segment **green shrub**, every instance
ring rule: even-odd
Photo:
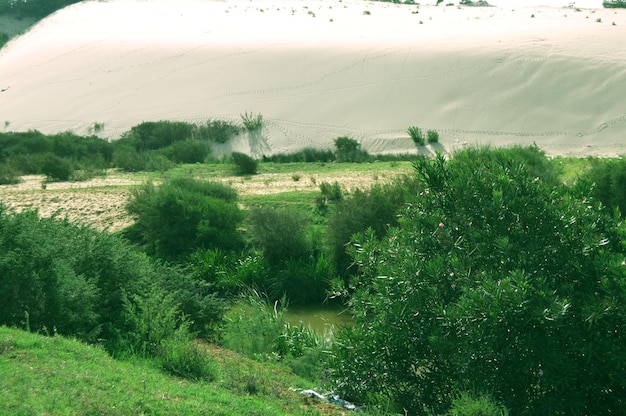
[[[206,182],[183,177],[169,179],[157,187],[151,183],[147,183],[133,191],[127,205],[128,212],[136,218],[136,230],[149,252],[168,259],[176,259],[189,254],[199,248],[213,248],[236,249],[242,246],[242,237],[236,229],[244,216],[237,205],[237,194],[233,189],[220,183]]]
[[[322,196],[326,197],[327,200],[332,201],[339,201],[343,199],[343,193],[340,184],[336,181],[331,184],[325,181],[320,184],[320,189]]]
[[[336,269],[339,274],[345,277],[353,269],[352,265],[353,261],[346,251],[346,246],[351,240],[353,235],[371,228],[378,238],[382,238],[386,233],[389,227],[397,225],[397,214],[403,205],[406,198],[404,186],[410,187],[407,182],[398,181],[389,185],[374,185],[368,190],[363,191],[358,189],[349,196],[337,203],[336,208],[328,220],[328,243],[332,252]]]
[[[236,303],[226,314],[226,322],[223,328],[222,339],[225,347],[253,359],[262,360],[270,359],[277,355],[276,350],[277,344],[285,326],[284,312],[279,306],[279,302],[270,303],[256,292],[251,292],[248,296]]]
[[[236,174],[241,175],[249,175],[256,174],[258,167],[258,161],[246,154],[238,152],[231,152],[231,158],[235,166],[235,170]]]
[[[371,231],[354,240],[351,251],[361,273],[353,283],[354,295],[349,299],[357,325],[338,333],[330,364],[334,390],[350,401],[367,401],[371,392],[380,392],[400,409],[405,408],[410,414],[441,414],[451,407],[454,391],[485,391],[515,414],[591,414],[620,412],[625,406],[626,382],[616,375],[626,371],[626,364],[619,358],[626,354],[626,335],[616,329],[626,325],[626,295],[623,241],[626,227],[590,201],[589,189],[581,185],[570,189],[550,186],[530,173],[522,163],[496,157],[479,159],[455,155],[449,162],[442,155],[433,160],[419,159],[414,165],[425,190],[412,198],[397,223],[380,241]]]
[[[46,177],[48,181],[65,181],[69,180],[74,170],[71,161],[57,156],[53,154],[46,155],[42,166],[41,167],[41,171]]]
[[[626,1],[622,0],[606,0],[602,3],[604,8],[626,8]]]
[[[581,182],[588,182],[593,184],[592,196],[606,206],[612,211],[618,209],[622,217],[626,214],[626,160],[621,159],[617,160],[594,159],[590,170],[582,175],[580,179]]]
[[[0,32],[0,49],[8,42],[10,38],[8,34],[3,32]]]
[[[368,160],[369,156],[367,152],[361,149],[360,143],[354,139],[349,137],[343,136],[335,139],[334,142],[336,149],[336,160],[339,162],[363,162]]]
[[[274,154],[270,156],[264,155],[262,161],[267,162],[285,163],[304,162],[310,163],[313,162],[329,162],[335,160],[335,153],[330,150],[326,150],[311,148],[305,148],[295,152]]]
[[[294,259],[299,259],[307,256],[310,250],[306,235],[308,220],[304,214],[299,211],[291,209],[279,209],[264,207],[262,208],[253,208],[249,214],[249,220],[252,239],[255,245],[262,251],[265,258],[273,265],[279,265],[283,260]]]
[[[0,185],[5,185],[16,184],[20,182],[20,176],[16,170],[12,166],[8,164],[0,164]]]
[[[208,120],[205,124],[198,127],[194,136],[199,140],[206,140],[210,142],[223,144],[231,141],[235,137],[241,133],[241,126],[221,120]]]
[[[176,142],[192,139],[194,130],[196,127],[192,124],[184,122],[164,121],[158,121],[156,122],[144,122],[131,128],[129,132],[125,133],[119,141],[119,145],[125,145],[130,144],[140,151],[164,149]]]
[[[427,141],[429,144],[438,143],[439,141],[439,134],[437,131],[433,130],[427,130]]]
[[[214,381],[217,377],[218,371],[218,367],[215,361],[201,344],[197,344],[184,336],[171,338],[166,340],[161,344],[157,357],[163,369],[170,374],[186,379],[209,381]]]
[[[256,132],[260,131],[263,125],[263,116],[260,114],[255,114],[246,112],[240,115],[243,123],[244,129],[248,132]]]
[[[422,130],[421,128],[413,126],[412,126],[407,129],[408,134],[417,146],[423,146],[425,145],[425,141]]]
[[[164,153],[168,159],[175,163],[202,163],[209,155],[211,151],[210,147],[208,143],[196,140],[185,140],[183,141],[179,141],[174,143],[164,150]]]
[[[490,397],[484,396],[475,397],[467,393],[463,393],[452,400],[452,405],[448,414],[451,416],[507,416],[508,414],[505,408],[496,404]]]

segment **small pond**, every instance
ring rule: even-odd
[[[323,333],[327,330],[329,326],[339,327],[352,324],[354,321],[346,306],[339,304],[323,304],[321,305],[312,305],[296,306],[298,305],[289,306],[286,314],[286,318],[289,323],[293,325],[297,325],[302,322],[315,330],[319,333]]]

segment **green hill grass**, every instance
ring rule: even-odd
[[[305,387],[304,382],[281,368],[252,361],[235,353],[212,346],[206,346],[218,365],[218,379],[213,382],[193,382],[169,376],[161,372],[148,361],[127,361],[113,359],[102,349],[59,336],[48,337],[5,327],[0,327],[0,388],[2,398],[2,414],[7,415],[297,415],[340,414],[341,408],[309,401],[289,388]]]

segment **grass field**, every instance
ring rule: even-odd
[[[102,349],[58,336],[47,337],[0,326],[0,390],[2,394],[2,414],[11,415],[222,415],[336,415],[343,414],[340,407],[307,399],[296,390],[312,387],[280,367],[255,362],[230,351],[213,346],[206,346],[219,368],[218,379],[212,382],[193,382],[169,376],[158,370],[148,361],[135,361],[114,360]]]

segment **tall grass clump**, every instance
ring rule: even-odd
[[[264,123],[262,114],[257,114],[245,112],[240,115],[241,117],[244,128],[247,132],[251,132],[251,133],[260,131]]]
[[[429,144],[438,143],[439,141],[439,133],[435,130],[427,130],[427,141]]]
[[[417,146],[424,146],[425,144],[425,139],[421,128],[414,126],[410,126],[407,130],[407,131],[409,135],[416,145]]]

